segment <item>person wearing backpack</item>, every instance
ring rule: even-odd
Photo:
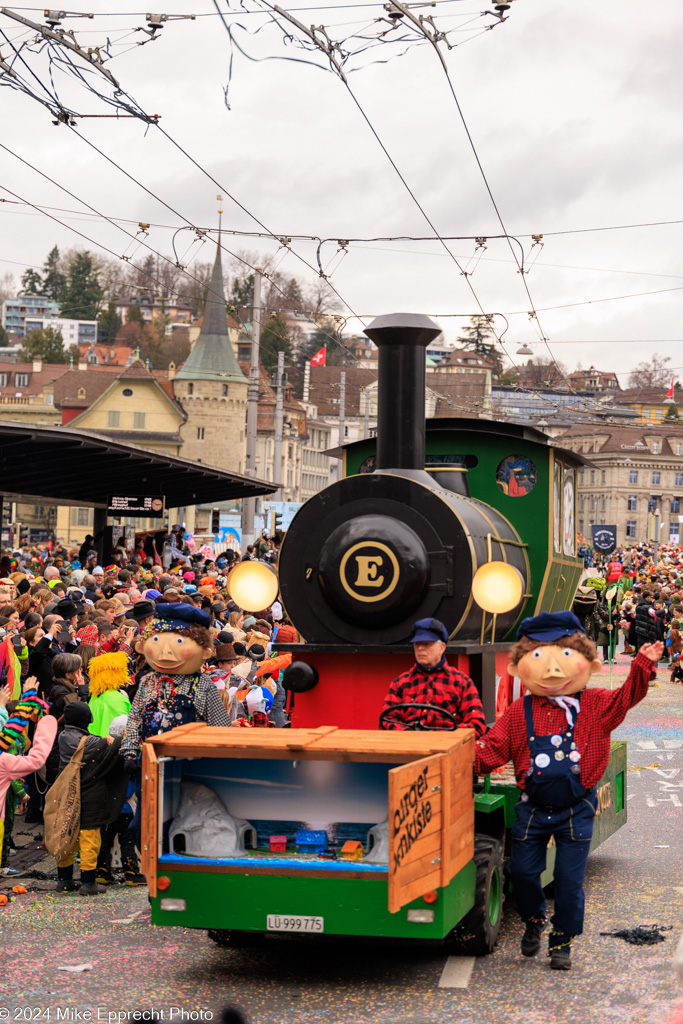
[[[72,892],[78,890],[80,895],[93,895],[105,892],[105,887],[96,882],[97,863],[101,844],[101,828],[118,818],[125,798],[127,781],[119,752],[121,738],[92,736],[87,730],[93,718],[88,705],[75,700],[64,708],[64,728],[59,737],[60,771],[66,767],[83,743],[80,777],[80,829],[72,853],[57,862],[58,878],[55,892]],[[73,879],[74,851],[80,848],[80,883]]]

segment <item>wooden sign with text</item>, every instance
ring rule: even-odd
[[[389,772],[389,854],[388,909],[393,913],[430,890],[446,885],[474,855],[474,807],[472,783],[474,740],[473,733],[462,733],[462,742],[455,750],[430,756],[398,767]]]

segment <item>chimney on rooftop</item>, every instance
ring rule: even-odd
[[[33,358],[33,364],[32,369],[34,373],[38,373],[42,371],[42,357],[37,356]]]
[[[78,370],[87,370],[88,368],[88,364],[87,362],[83,357],[79,358],[78,366]]]

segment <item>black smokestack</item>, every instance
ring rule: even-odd
[[[424,470],[425,450],[425,349],[442,331],[427,315],[402,313],[379,316],[363,331],[379,348],[378,409],[376,470],[394,469]]]

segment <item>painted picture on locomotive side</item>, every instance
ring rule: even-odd
[[[510,455],[500,462],[496,471],[496,482],[500,490],[509,497],[525,496],[531,492],[537,483],[537,468],[530,458],[518,455]]]

